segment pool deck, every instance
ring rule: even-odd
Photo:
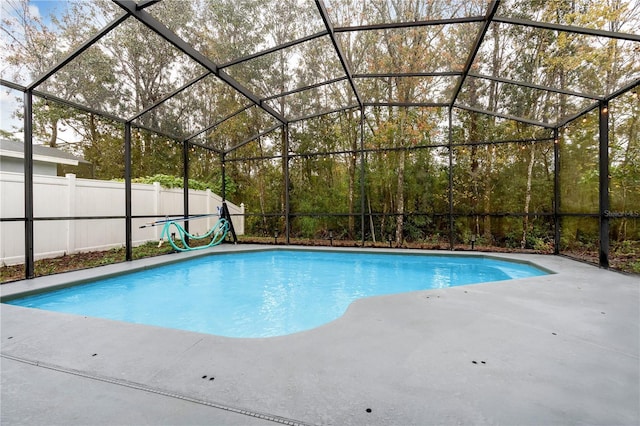
[[[497,424],[512,425],[640,425],[640,277],[612,272],[558,256],[490,254],[494,257],[528,260],[557,273],[547,276],[361,299],[352,304],[343,317],[316,329],[285,336],[260,339],[237,339],[5,305],[0,305],[1,375],[0,423],[8,425],[255,425],[288,424],[363,425]],[[100,273],[112,274],[190,255],[178,254],[0,285],[1,297],[96,276]],[[267,248],[263,246],[223,245],[207,252],[217,252]]]

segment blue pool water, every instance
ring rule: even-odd
[[[268,337],[288,334],[317,327],[340,317],[354,300],[365,297],[542,275],[547,273],[530,265],[479,257],[373,254],[315,251],[276,250],[206,256],[11,301],[7,303],[21,306],[234,337]]]

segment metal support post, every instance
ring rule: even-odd
[[[360,107],[360,155],[361,159],[360,170],[360,185],[361,207],[361,246],[364,247],[365,245],[365,214],[366,210],[365,195],[365,168],[366,164],[365,160],[364,139],[364,124],[365,118],[364,111],[364,107]]]
[[[221,197],[223,202],[227,201],[226,200],[226,154],[222,151],[220,160],[221,162]]]
[[[182,151],[183,163],[183,217],[188,219],[189,215],[189,142],[185,140],[183,143]],[[189,221],[185,221],[184,228],[188,234],[189,231]],[[184,238],[188,241],[188,236]]]
[[[27,90],[24,94],[24,182],[25,204],[25,277],[29,279],[33,278],[35,274],[34,269],[34,208],[33,185],[33,148],[32,144],[33,118],[33,94],[31,90]]]
[[[559,151],[559,129],[555,127],[554,132],[554,201],[553,205],[554,219],[554,254],[558,255],[560,252],[560,240],[561,236],[560,209],[560,177],[559,173],[560,169],[559,158],[560,158]]]
[[[450,250],[454,250],[454,220],[453,211],[454,213],[453,204],[453,142],[452,119],[452,107],[449,107],[448,112],[448,146],[449,154],[448,183],[448,192],[449,214],[449,242]]]
[[[285,240],[286,244],[290,244],[290,192],[289,155],[289,127],[287,123],[282,126],[282,136],[283,154],[282,152],[283,161],[285,188],[285,207],[284,205],[285,213]]]
[[[609,120],[608,122],[609,113],[608,109],[609,105],[608,101],[600,101],[599,106],[599,214],[600,218],[599,223],[600,234],[599,253],[599,265],[604,268],[609,268],[609,219],[608,215],[609,211]]]
[[[132,191],[131,148],[131,122],[125,122],[124,146],[125,178],[125,242],[126,260],[129,261],[133,260],[132,249]]]

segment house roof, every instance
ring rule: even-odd
[[[50,163],[72,165],[76,166],[82,163],[89,164],[89,162],[59,149],[40,145],[33,145],[33,160]],[[0,139],[0,157],[24,158],[24,143],[20,142],[3,139]]]

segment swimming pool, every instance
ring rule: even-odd
[[[63,289],[12,300],[5,303],[27,307],[233,337],[269,337],[289,334],[317,327],[340,317],[354,300],[365,297],[545,275],[545,271],[528,264],[477,256],[393,254],[299,250],[265,250],[242,253],[213,254]]]

